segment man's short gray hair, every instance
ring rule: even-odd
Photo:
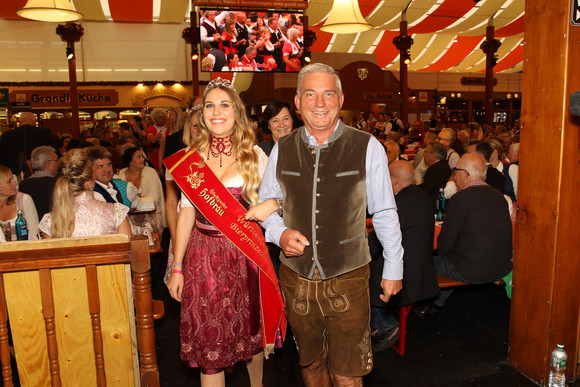
[[[110,152],[107,148],[100,146],[93,146],[88,149],[87,155],[89,160],[94,164],[95,160],[106,159],[112,160],[112,157]]]
[[[297,81],[297,94],[299,98],[301,95],[301,84],[303,79],[305,75],[313,73],[323,73],[333,75],[335,79],[337,85],[339,96],[343,95],[342,94],[342,88],[340,79],[338,75],[335,70],[331,67],[325,64],[319,63],[313,63],[304,67],[303,67],[299,73]]]
[[[41,146],[34,149],[31,154],[31,166],[34,171],[43,171],[52,154],[56,152],[54,148],[50,146]]]
[[[443,144],[436,142],[432,142],[428,144],[431,146],[431,153],[439,160],[445,160],[447,156],[447,152],[446,148]]]
[[[456,134],[454,130],[450,128],[442,128],[441,131],[443,133],[449,137],[450,139],[450,146],[451,146],[455,143],[456,139]]]

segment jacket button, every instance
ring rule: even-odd
[[[315,243],[317,246],[319,243],[319,241],[317,239]]]
[[[315,225],[315,229],[319,229],[319,225]]]
[[[316,197],[320,197],[322,195],[320,193],[316,193]]]
[[[313,257],[310,259],[313,261],[316,259]]]
[[[317,180],[315,181],[320,182],[321,180],[321,178],[317,178]]]
[[[315,150],[311,150],[311,153],[314,154],[317,152]]]

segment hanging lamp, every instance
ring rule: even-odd
[[[358,4],[358,0],[335,0],[329,15],[324,24],[320,29],[325,32],[339,34],[346,34],[362,32],[372,29],[372,25],[368,24],[362,15]]]
[[[48,22],[61,22],[76,21],[83,18],[83,14],[75,10],[69,0],[28,0],[24,7],[16,11],[19,16],[32,20]]]

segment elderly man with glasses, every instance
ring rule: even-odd
[[[452,148],[454,144],[456,139],[456,135],[453,129],[447,128],[443,128],[437,137],[436,141],[442,144],[446,147],[447,155],[447,160],[450,167],[454,168],[458,162],[460,158],[459,154]]]
[[[438,239],[438,255],[434,257],[435,269],[438,274],[470,284],[480,284],[497,281],[512,271],[512,227],[507,202],[499,191],[485,183],[487,167],[482,156],[477,154],[465,154],[453,169],[453,178],[459,191],[447,202],[445,221]],[[453,290],[444,289],[434,301],[435,306],[442,307]]]

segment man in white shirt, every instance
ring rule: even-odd
[[[401,131],[405,128],[404,127],[402,120],[398,117],[398,113],[397,112],[393,112],[393,119]]]
[[[219,31],[219,25],[223,19],[227,16],[228,12],[224,11],[218,15],[216,11],[208,11],[206,14],[205,20],[201,23],[200,28],[200,34],[201,42],[207,42],[214,48],[219,48],[219,43],[221,39],[221,35]]]
[[[285,68],[285,64],[283,61],[282,49],[284,44],[285,38],[284,36],[278,28],[278,19],[272,16],[268,21],[268,26],[270,33],[270,40],[274,46],[273,56],[277,63],[279,69]]]
[[[456,135],[452,128],[443,128],[437,137],[436,141],[442,144],[446,147],[447,153],[447,159],[449,167],[453,169],[456,165],[460,158],[459,154],[454,150],[452,149],[453,143],[454,145],[456,139]]]

